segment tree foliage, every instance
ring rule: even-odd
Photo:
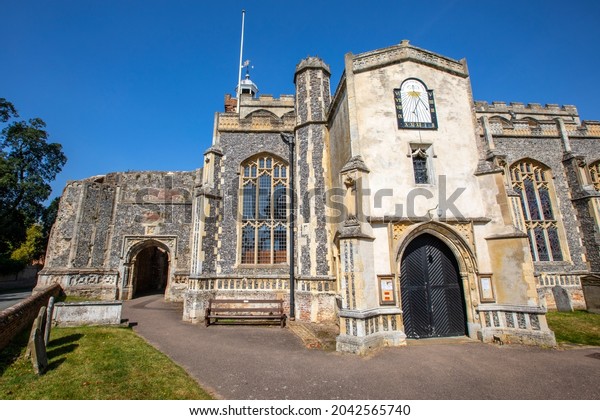
[[[26,240],[28,227],[39,222],[45,211],[43,203],[51,194],[50,183],[62,169],[67,160],[59,143],[49,143],[45,122],[39,118],[24,120],[16,120],[19,116],[13,104],[0,97],[0,122],[6,124],[0,135],[0,255],[5,257],[14,251]],[[44,237],[50,229],[43,225],[41,232]],[[41,221],[45,225],[47,221]]]
[[[10,259],[20,264],[18,265],[24,266],[30,263],[34,260],[40,258],[40,249],[43,245],[44,239],[41,225],[37,224],[33,224],[27,228],[25,241],[21,243],[19,247],[12,251]]]
[[[12,103],[8,102],[5,98],[0,98],[0,122],[6,122],[11,118],[17,118],[18,114],[15,108]]]

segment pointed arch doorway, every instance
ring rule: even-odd
[[[144,247],[137,253],[133,259],[133,298],[150,294],[164,294],[167,286],[169,274],[169,256],[166,250],[154,244],[150,244]]]
[[[405,333],[408,338],[420,338],[462,336],[467,334],[466,317],[463,289],[458,264],[455,256],[448,246],[440,239],[430,234],[424,233],[413,239],[405,248],[401,261],[401,274],[400,278],[402,305]]]

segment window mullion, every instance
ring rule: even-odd
[[[536,203],[536,206],[538,210],[540,220],[545,220],[545,217],[543,209],[542,204],[541,198],[539,193],[540,183],[539,181],[535,180],[535,175],[534,177],[534,187]],[[545,231],[545,226],[544,229]]]
[[[258,224],[255,223],[254,230],[255,234],[254,259],[254,264],[256,264],[258,263],[258,259],[259,253],[258,255],[259,241],[259,228]]]
[[[548,233],[548,225],[549,224],[545,223],[541,226],[543,226],[544,242],[545,241],[548,255],[548,259],[549,261],[553,261],[554,260],[553,256],[553,252],[549,238]]]

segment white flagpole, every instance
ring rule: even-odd
[[[244,35],[244,26],[245,14],[245,10],[242,10],[242,17],[241,40],[240,51],[239,66],[238,83],[236,92],[237,102],[237,111],[239,114],[241,95],[241,89],[242,67],[242,63]]]

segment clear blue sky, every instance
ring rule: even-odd
[[[333,0],[326,1],[74,0],[0,0],[0,96],[12,101],[24,118],[39,117],[46,121],[51,140],[62,144],[69,161],[54,184],[54,195],[59,195],[67,181],[115,171],[138,170],[191,170],[202,166],[203,151],[211,144],[214,113],[223,110],[223,95],[234,92],[238,70],[241,10],[246,9],[245,59],[253,61],[252,78],[262,92],[276,95],[293,93],[293,71],[298,61],[308,55],[318,55],[332,67],[332,90],[338,84],[345,52],[359,53],[400,43],[405,38],[415,45],[456,59],[467,58],[476,100],[570,104],[577,106],[583,119],[600,119],[600,110],[596,105],[600,95],[600,1],[544,1],[397,1]]]

